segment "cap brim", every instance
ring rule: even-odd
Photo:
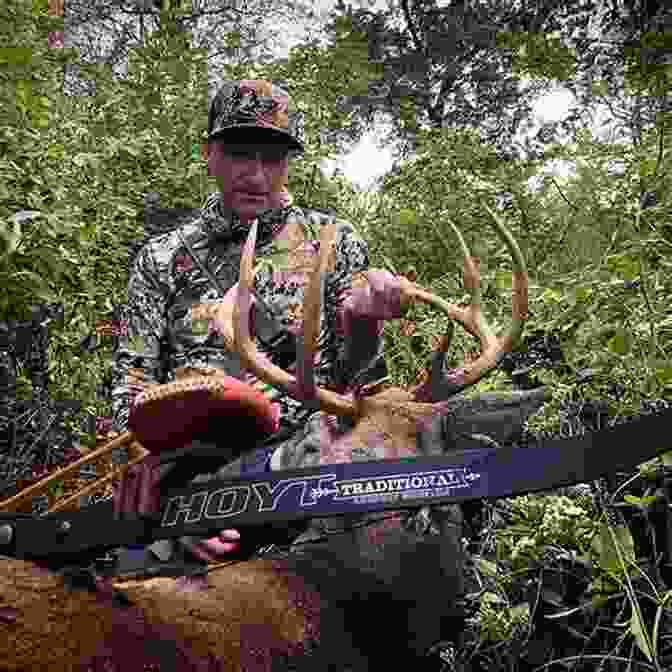
[[[304,149],[303,145],[293,138],[291,134],[287,131],[280,129],[265,128],[253,123],[240,123],[214,132],[209,135],[209,140],[219,139],[223,139],[230,135],[234,137],[239,141],[248,139],[251,137],[256,139],[265,137],[278,143],[286,144],[291,151],[295,151],[303,153]]]

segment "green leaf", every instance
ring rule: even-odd
[[[619,327],[616,332],[616,333],[607,343],[608,349],[615,354],[622,356],[627,355],[631,350],[633,342],[633,337],[629,330],[623,327]]]
[[[234,31],[227,33],[225,40],[225,48],[232,49],[238,49],[241,45],[241,33]]]
[[[592,91],[594,96],[607,96],[609,89],[608,83],[605,81],[599,80],[594,82],[591,86]]]
[[[490,605],[499,605],[504,604],[505,600],[498,594],[494,592],[490,591],[486,591],[480,596],[480,601],[483,606]]]
[[[635,496],[631,495],[625,495],[624,499],[627,503],[643,508],[647,508],[658,500],[658,497],[655,495],[651,495],[640,497]]]
[[[607,601],[607,596],[614,593],[619,590],[619,586],[607,576],[603,576],[601,577],[597,577],[589,584],[588,589],[592,596],[593,605],[596,609]]]
[[[672,386],[672,365],[665,366],[656,368],[655,373],[658,383],[666,387]]]
[[[5,63],[17,66],[29,65],[32,61],[33,55],[33,50],[28,47],[0,47],[0,63]]]
[[[404,208],[399,211],[398,215],[398,219],[399,225],[403,227],[414,226],[417,221],[417,216],[416,212],[410,209]]]
[[[628,281],[632,281],[636,279],[640,276],[641,270],[639,257],[626,253],[607,256],[606,266],[610,271],[616,274],[622,279]]]
[[[498,289],[503,290],[511,290],[513,282],[513,277],[511,273],[506,272],[502,271],[497,271],[495,278],[495,283]]]
[[[578,287],[574,292],[576,303],[586,303],[590,301],[593,296],[594,292],[593,288],[583,287]]]
[[[496,563],[486,560],[480,557],[475,559],[475,565],[483,574],[494,577],[497,576],[497,567]]]
[[[648,635],[645,631],[644,624],[642,623],[640,611],[634,604],[633,606],[629,629],[634,638],[637,645],[650,662],[653,662],[653,656],[650,639]]]
[[[639,166],[639,170],[640,178],[644,179],[654,174],[656,168],[657,162],[656,157],[651,159],[643,160]]]
[[[47,157],[56,161],[60,161],[64,159],[65,153],[65,149],[63,145],[59,143],[56,143],[49,146],[46,152]]]
[[[542,302],[549,306],[554,306],[562,302],[563,298],[562,294],[558,291],[548,288],[541,294],[540,298]]]
[[[601,522],[599,534],[594,537],[591,543],[591,547],[597,553],[599,566],[605,571],[614,576],[623,576],[629,565],[635,561],[634,541],[628,526],[617,526],[612,528],[605,522]],[[621,557],[626,566],[622,565]]]
[[[509,611],[510,618],[514,621],[521,622],[525,622],[529,621],[530,609],[529,603],[525,602],[518,605],[513,606]]]

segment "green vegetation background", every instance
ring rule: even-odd
[[[452,218],[481,259],[485,311],[500,330],[510,317],[511,260],[488,225],[482,203],[494,204],[501,193],[512,195],[505,216],[528,261],[530,276],[530,317],[527,329],[561,333],[564,353],[572,369],[595,369],[595,382],[578,389],[572,376],[544,375],[556,398],[529,424],[534,431],[558,433],[560,403],[568,398],[604,398],[607,388],[617,382],[627,390],[621,401],[609,401],[613,414],[636,414],[643,399],[669,398],[672,387],[672,272],[670,112],[659,114],[634,142],[600,140],[587,126],[577,130],[571,143],[548,143],[541,158],[504,160],[475,127],[419,128],[412,108],[400,104],[397,123],[414,134],[417,157],[394,168],[377,193],[362,193],[341,177],[324,178],[317,169],[322,159],[335,157],[336,145],[320,141],[322,129],[356,133],[362,120],[338,103],[341,96],[367,92],[370,81],[382,75],[379,65],[371,60],[368,36],[340,18],[328,45],[306,44],[292,50],[287,58],[254,67],[246,61],[231,63],[221,76],[283,79],[306,117],[307,152],[293,167],[289,186],[297,205],[332,208],[356,225],[370,244],[374,266],[416,276],[418,282],[454,302],[464,301],[459,250],[447,222]],[[185,48],[184,37],[168,29],[149,35],[143,48],[132,50],[127,77],[121,81],[107,66],[81,65],[81,75],[96,83],[93,96],[64,96],[63,73],[66,62],[79,62],[75,50],[49,50],[46,35],[58,25],[41,4],[8,0],[0,10],[0,312],[1,319],[25,319],[34,303],[62,301],[66,319],[50,331],[51,396],[84,401],[86,415],[109,416],[110,408],[95,393],[110,365],[111,348],[84,354],[78,344],[125,299],[129,244],[143,237],[143,198],[149,191],[159,192],[166,207],[197,207],[212,188],[197,149],[205,134],[207,102],[207,54]],[[535,498],[521,498],[515,509],[517,532],[500,537],[498,548],[518,572],[564,534],[569,545],[596,561],[595,595],[611,595],[628,581],[622,552],[633,553],[627,533],[621,545],[580,507],[559,497],[539,509]],[[410,320],[386,327],[387,355],[394,378],[401,386],[415,381],[426,364],[433,345],[446,328],[444,317],[415,308]],[[556,83],[573,77],[572,55],[552,37],[528,40],[524,34],[508,39],[515,69],[538,81]],[[530,612],[507,601],[508,585],[494,563],[481,558],[479,570],[493,588],[480,595],[479,630],[484,640],[504,641]],[[661,71],[643,67],[630,52],[623,54],[630,96],[645,99],[672,85],[670,65]],[[629,630],[649,661],[656,655],[634,608]],[[577,173],[563,179],[544,173],[545,159],[574,160]],[[456,364],[475,346],[458,328],[451,356]],[[474,391],[509,388],[507,377],[494,373]],[[17,226],[11,216],[20,209],[40,211],[38,218]],[[30,383],[23,375],[18,394],[30,397]],[[655,194],[655,205],[642,209],[645,194]]]

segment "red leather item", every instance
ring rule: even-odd
[[[123,477],[120,483],[114,487],[113,494],[114,515],[116,519],[125,514],[157,514],[160,510],[160,492],[159,483],[162,476],[162,467],[159,463],[159,456],[150,454],[140,463],[130,467]]]
[[[154,454],[179,448],[198,438],[220,440],[224,437],[230,440],[244,440],[250,446],[278,429],[278,409],[267,397],[250,385],[232,377],[222,376],[199,376],[152,387],[136,397],[130,409],[128,426],[142,446]]]

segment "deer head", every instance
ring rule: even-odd
[[[478,260],[472,256],[460,232],[451,222],[464,256],[464,283],[471,296],[471,304],[465,307],[455,306],[405,278],[377,268],[354,277],[350,296],[345,307],[351,316],[366,316],[384,320],[400,318],[411,304],[416,301],[432,306],[463,326],[480,343],[481,355],[474,361],[444,374],[444,356],[450,344],[453,331],[452,324],[434,356],[427,380],[409,390],[397,388],[381,389],[375,385],[346,395],[316,386],[313,370],[321,307],[322,288],[332,255],[336,232],[333,226],[325,226],[321,232],[319,256],[307,283],[304,299],[301,345],[297,354],[297,375],[291,375],[260,355],[250,334],[250,313],[254,272],[254,253],[257,231],[256,222],[251,228],[242,255],[237,297],[232,316],[235,347],[244,366],[261,380],[304,402],[316,402],[325,413],[351,418],[355,429],[338,438],[326,432],[320,462],[326,464],[349,462],[358,454],[370,454],[369,459],[393,459],[416,454],[416,436],[437,417],[447,412],[447,399],[475,384],[495,368],[503,356],[515,346],[521,335],[528,308],[528,280],[524,258],[515,240],[497,214],[488,209],[492,224],[510,251],[513,261],[512,323],[504,336],[496,336],[481,310],[481,292]]]

